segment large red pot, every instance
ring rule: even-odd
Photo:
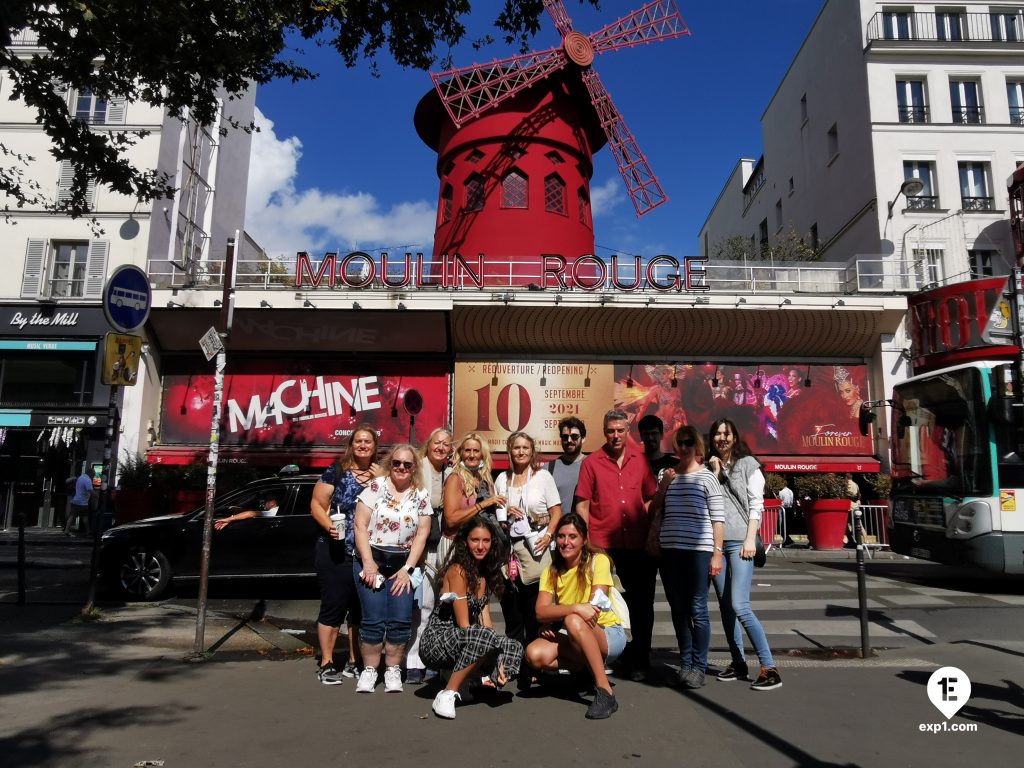
[[[813,550],[842,550],[843,540],[849,519],[851,504],[850,499],[820,499],[815,501],[801,500],[800,505],[805,515],[809,544]]]

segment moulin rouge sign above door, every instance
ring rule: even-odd
[[[398,255],[383,253],[376,260],[367,253],[356,251],[341,257],[336,253],[329,252],[316,262],[305,251],[297,254],[294,287],[312,288],[341,286],[352,289],[379,287],[390,288],[433,288],[534,286],[540,289],[595,291],[613,289],[619,291],[704,292],[709,290],[704,257],[685,257],[681,260],[668,255],[658,255],[646,260],[639,256],[613,255],[607,260],[588,254],[569,259],[559,255],[488,258],[484,253],[471,257],[458,254],[425,257],[422,253]]]

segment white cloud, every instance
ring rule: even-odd
[[[424,252],[429,252],[434,232],[436,211],[433,202],[421,201],[400,202],[384,209],[376,198],[368,192],[342,193],[314,188],[298,191],[295,184],[303,145],[298,137],[278,138],[274,130],[274,123],[257,108],[254,122],[261,130],[253,136],[248,185],[246,229],[270,255],[291,255],[300,250],[354,249],[382,243],[419,244]]]
[[[591,198],[592,215],[596,218],[610,213],[626,198],[622,188],[623,183],[621,177],[615,176],[596,186],[592,185],[590,190]]]

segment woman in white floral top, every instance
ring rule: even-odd
[[[385,464],[390,474],[373,479],[359,496],[355,514],[355,541],[356,555],[353,566],[363,616],[360,628],[360,646],[364,666],[357,683],[356,692],[372,693],[376,684],[382,650],[385,657],[385,692],[402,692],[401,663],[411,632],[414,583],[423,577],[418,567],[429,532],[432,511],[428,489],[424,488],[415,451],[410,444],[398,444],[393,447]]]

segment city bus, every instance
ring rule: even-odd
[[[1003,361],[978,361],[913,377],[895,387],[892,400],[891,461],[893,484],[891,495],[890,542],[893,550],[910,556],[950,564],[977,567],[994,573],[1024,575],[1024,459],[1021,454],[1019,417],[1014,390],[1014,364]]]

